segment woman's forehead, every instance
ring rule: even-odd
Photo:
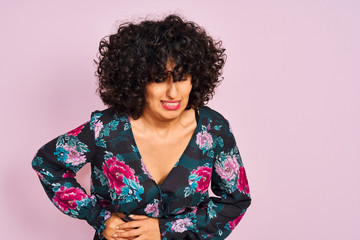
[[[170,57],[168,59],[167,57],[166,67],[165,71],[167,72],[171,71],[170,72],[175,70],[177,72],[182,72],[183,68],[183,66],[182,65],[178,65],[174,59],[175,58]]]
[[[167,60],[166,67],[166,71],[173,71],[174,67],[175,69],[176,63],[173,58],[168,58]]]

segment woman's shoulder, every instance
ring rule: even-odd
[[[96,122],[101,121],[102,123],[119,122],[126,122],[128,118],[126,114],[127,113],[116,113],[110,108],[106,108],[108,109],[100,110],[96,110],[91,113],[91,122]]]
[[[229,125],[229,122],[221,113],[214,109],[209,107],[210,106],[203,106],[201,109],[204,117],[208,118],[208,120],[214,124],[223,125]]]

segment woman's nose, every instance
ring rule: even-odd
[[[167,80],[167,94],[170,98],[175,99],[177,96],[178,91],[176,82],[173,81],[173,76],[170,75]]]

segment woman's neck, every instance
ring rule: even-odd
[[[174,132],[186,127],[192,121],[194,117],[190,117],[195,115],[194,114],[194,110],[190,109],[192,110],[184,110],[177,118],[171,119],[166,119],[158,117],[144,111],[142,116],[138,119],[137,120],[133,120],[138,128],[139,128],[143,131],[150,131],[154,133],[155,135],[165,137],[170,135]]]

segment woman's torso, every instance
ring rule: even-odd
[[[161,184],[174,166],[178,161],[188,145],[197,126],[198,114],[195,110],[189,109],[182,114],[182,118],[177,124],[176,128],[171,131],[157,134],[150,129],[148,129],[140,119],[136,120],[130,118],[132,132],[136,143],[137,148],[144,164],[151,175],[157,184]]]
[[[182,142],[181,146],[172,157],[171,162],[163,172],[159,172],[154,180],[147,167],[151,165],[153,170],[162,164],[146,165],[141,157],[149,156],[142,147],[145,143],[138,146],[135,141],[129,116],[125,115],[115,115],[108,110],[94,113],[98,117],[93,117],[92,124],[99,127],[96,131],[96,137],[97,146],[96,155],[92,163],[92,193],[96,195],[104,207],[111,211],[122,212],[126,214],[143,214],[154,217],[160,217],[168,215],[175,215],[181,212],[191,211],[208,200],[208,189],[211,177],[211,172],[215,159],[219,137],[223,134],[223,129],[219,126],[225,122],[221,115],[207,107],[201,107],[199,113],[199,119],[193,131],[190,126]],[[203,174],[201,180],[193,178],[194,174]],[[164,156],[161,161],[167,161]],[[159,147],[158,152],[162,151]]]

